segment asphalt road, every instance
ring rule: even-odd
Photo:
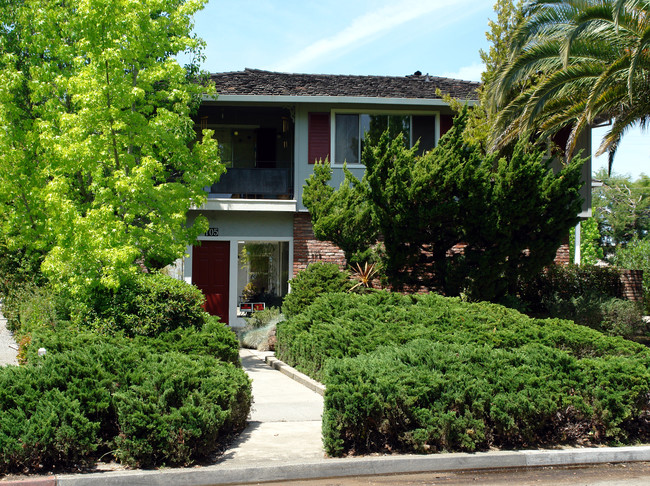
[[[634,486],[650,486],[650,463],[605,464],[583,467],[549,467],[521,470],[506,470],[468,471],[441,473],[422,473],[418,474],[373,476],[265,483],[264,486],[386,486],[390,485],[409,486],[457,486],[474,485],[497,486]]]

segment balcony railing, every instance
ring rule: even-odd
[[[242,198],[253,199],[257,198],[268,199],[293,199],[293,182],[291,169],[285,168],[229,168],[226,173],[221,176],[219,182],[210,186],[209,198]]]

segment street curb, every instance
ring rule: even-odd
[[[363,457],[336,459],[329,459],[297,464],[286,464],[231,468],[218,465],[198,468],[152,471],[127,471],[57,476],[56,484],[62,486],[124,486],[132,484],[190,486],[213,485],[298,480],[355,476],[472,470],[524,468],[630,462],[650,461],[650,446],[631,447],[521,451],[504,451],[473,453],[454,453],[418,456],[412,455]],[[22,486],[28,483],[14,483]]]
[[[0,484],[3,486],[56,486],[57,482],[56,478],[52,476],[40,478],[32,478],[20,480],[2,481],[0,478]]]

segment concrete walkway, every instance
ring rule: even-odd
[[[11,365],[17,365],[18,363],[17,359],[18,347],[12,333],[7,329],[6,325],[7,321],[2,314],[2,306],[0,303],[0,366]]]
[[[230,467],[292,462],[307,462],[325,457],[321,439],[321,421],[323,409],[323,397],[287,376],[273,369],[263,361],[273,354],[241,349],[240,354],[242,366],[252,380],[253,405],[248,425],[239,438],[223,456],[222,462]]]

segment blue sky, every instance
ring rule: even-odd
[[[206,41],[206,59],[202,67],[211,72],[237,71],[252,68],[286,72],[401,76],[411,74],[418,70],[425,74],[479,81],[482,69],[479,50],[489,48],[485,35],[488,19],[493,18],[493,0],[266,0],[212,0],[195,17],[195,33]],[[649,136],[634,130],[623,140],[614,164],[614,171],[636,177],[642,172],[650,173]],[[594,169],[607,165],[606,156],[594,159]],[[594,152],[602,135],[602,131],[594,133]]]

